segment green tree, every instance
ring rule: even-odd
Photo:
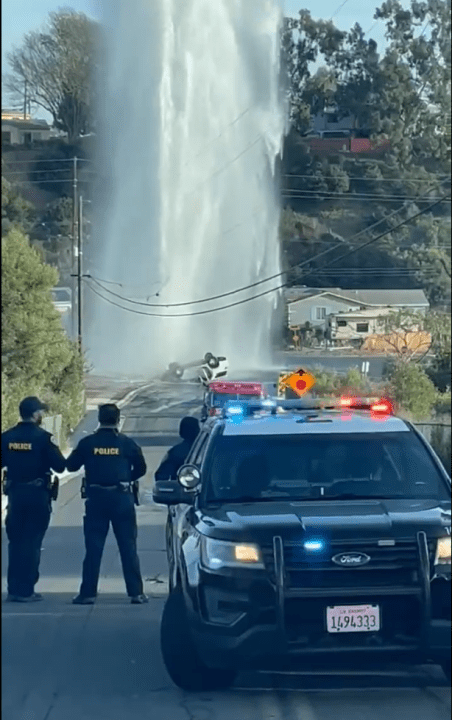
[[[398,363],[395,368],[390,379],[390,393],[392,397],[401,408],[410,413],[414,420],[421,421],[429,418],[438,396],[437,391],[434,385],[420,365],[411,363]]]
[[[2,176],[2,235],[15,226],[21,226],[26,232],[30,232],[35,225],[37,213],[33,205],[22,197],[18,190]]]
[[[450,0],[413,1],[407,10],[396,0],[387,0],[374,14],[386,23],[387,46],[382,53],[372,38],[368,38],[357,23],[349,32],[339,31],[332,21],[314,21],[307,10],[301,10],[298,18],[287,18],[282,38],[292,122],[295,129],[302,134],[307,130],[311,116],[334,109],[339,117],[354,116],[355,131],[377,143],[384,139],[389,141],[389,150],[381,157],[334,153],[325,158],[316,157],[315,150],[309,155],[295,139],[293,130],[287,141],[283,173],[289,174],[283,192],[286,202],[300,213],[321,214],[332,230],[345,238],[363,232],[382,217],[388,218],[372,234],[389,229],[426,206],[433,198],[445,194],[447,179],[450,173]],[[374,266],[387,267],[400,266],[414,270],[411,279],[423,283],[433,303],[443,301],[450,274],[450,253],[434,239],[450,231],[450,206],[445,202],[422,219],[390,234],[378,244],[379,260],[376,245],[366,249],[367,263],[372,253]],[[366,257],[351,256],[345,264],[360,266]],[[339,263],[338,274],[330,277],[332,284],[343,284]],[[338,203],[347,208],[341,217],[337,217]],[[344,193],[344,204],[335,193]],[[363,242],[367,236],[360,235],[359,242]],[[321,66],[314,72],[314,63]]]
[[[83,363],[74,344],[69,341],[63,330],[59,313],[53,306],[50,291],[59,279],[56,270],[42,262],[39,254],[30,244],[26,235],[17,228],[12,228],[2,239],[2,429],[16,421],[18,403],[24,395],[39,395],[48,402],[52,412],[63,415],[64,429],[67,433],[76,424],[82,414]]]
[[[96,66],[95,44],[97,33],[97,27],[85,14],[66,9],[50,13],[47,26],[43,31],[34,31],[27,34],[21,47],[13,50],[8,56],[11,73],[6,78],[5,85],[16,103],[22,101],[25,94],[32,105],[40,107],[52,114],[55,126],[67,132],[70,144],[80,135],[89,131],[92,122],[94,90],[93,73]]]

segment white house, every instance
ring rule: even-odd
[[[382,307],[330,314],[327,320],[327,336],[330,341],[335,344],[346,343],[359,343],[371,335],[381,333],[382,331],[379,318],[394,311],[394,308]]]
[[[422,289],[344,290],[337,288],[329,288],[317,289],[302,287],[298,288],[289,288],[286,294],[286,299],[288,310],[288,325],[302,327],[309,323],[313,328],[317,327],[326,330],[328,326],[328,316],[384,308],[389,308],[394,311],[402,309],[424,312],[428,310],[429,303]]]
[[[45,120],[35,120],[31,119],[30,115],[22,115],[13,111],[2,110],[2,145],[28,145],[37,140],[48,140],[52,135],[52,129]]]

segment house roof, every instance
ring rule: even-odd
[[[423,290],[421,289],[371,289],[343,290],[340,288],[289,288],[295,294],[286,296],[288,303],[302,301],[316,296],[333,295],[348,301],[363,305],[374,306],[395,306],[404,307],[417,306],[429,307],[429,303]]]
[[[2,117],[2,128],[10,126],[20,129],[26,132],[33,130],[50,130],[51,128],[46,121],[37,121],[31,122],[26,120],[4,119]]]

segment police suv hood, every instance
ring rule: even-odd
[[[425,530],[430,538],[444,535],[451,524],[451,503],[425,499],[351,500],[343,501],[335,499],[304,502],[275,501],[237,504],[233,503],[198,511],[197,530],[203,534],[218,539],[243,542],[266,542],[277,534],[287,541],[301,536],[326,533],[331,539],[350,539],[404,538],[411,537],[421,530]]]

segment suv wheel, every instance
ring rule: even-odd
[[[189,631],[185,604],[182,592],[178,589],[169,595],[164,608],[161,624],[161,649],[164,662],[169,675],[174,683],[183,690],[196,692],[200,691],[225,689],[232,685],[236,675],[235,671],[227,669],[215,669],[207,667],[199,657]]]

